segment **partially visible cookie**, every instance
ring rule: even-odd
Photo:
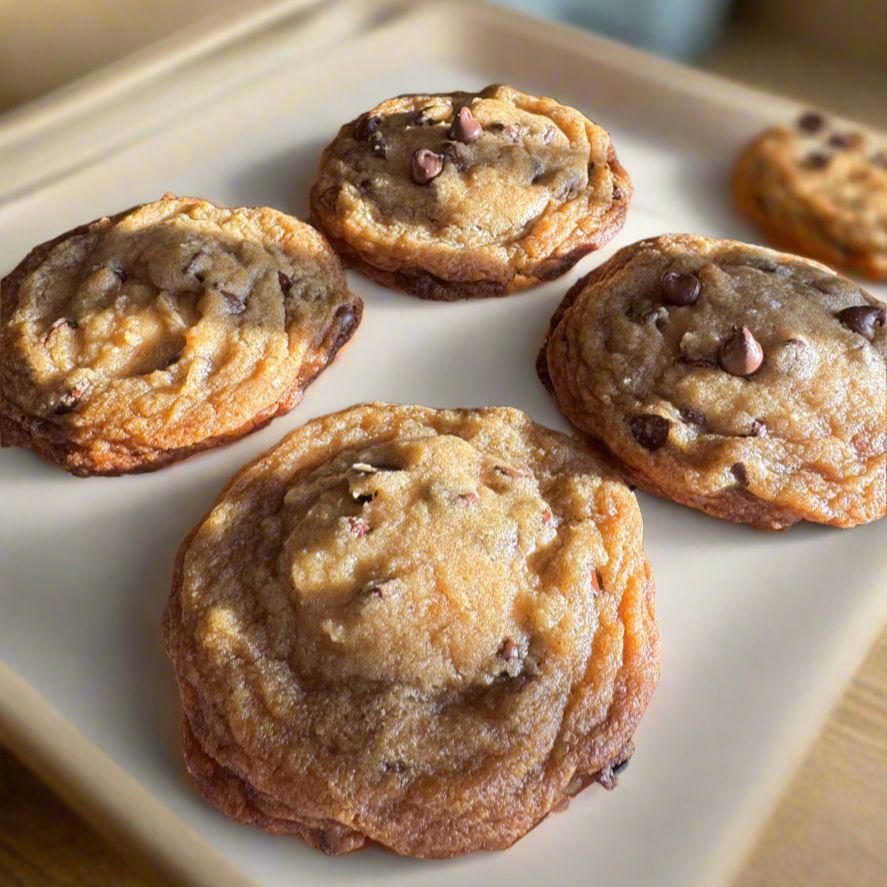
[[[658,680],[660,655],[651,569],[643,550],[641,517],[634,495],[575,440],[537,425],[513,409],[445,410],[377,403],[359,406],[308,423],[235,475],[179,550],[162,630],[183,703],[183,741],[188,768],[203,797],[237,821],[279,834],[298,835],[328,854],[342,854],[376,842],[402,855],[440,858],[509,846],[592,781],[611,789],[632,750],[631,738]]]
[[[32,447],[44,458],[77,475],[109,475],[153,470],[207,448],[233,441],[290,410],[360,323],[363,302],[348,290],[339,258],[313,228],[272,209],[225,209],[201,200],[168,196],[159,201],[84,225],[36,248],[2,282],[0,438],[4,446]]]
[[[504,295],[565,274],[581,257],[609,241],[622,226],[632,193],[631,179],[619,163],[607,132],[577,111],[548,98],[539,98],[496,84],[476,93],[404,95],[385,102],[342,127],[336,139],[323,152],[317,179],[310,193],[313,219],[347,263],[378,282],[422,298],[445,300]]]
[[[741,155],[733,176],[733,193],[740,210],[763,229],[769,241],[775,246],[815,258],[826,263],[863,274],[874,280],[887,279],[887,141],[860,127],[812,111],[801,116],[793,128],[778,127],[765,131]]]
[[[644,490],[720,517],[764,529],[785,529],[801,519],[849,528],[884,516],[887,433],[886,308],[862,289],[815,262],[750,245],[690,235],[667,235],[627,246],[569,290],[554,317],[537,365],[541,377],[581,436],[626,478]]]

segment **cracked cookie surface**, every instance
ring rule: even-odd
[[[884,306],[852,282],[811,261],[746,244],[689,235],[668,235],[627,246],[573,287],[554,316],[537,367],[567,417],[591,445],[631,482],[650,492],[724,518],[766,529],[785,529],[801,519],[846,527],[878,519],[885,514],[885,429],[887,414]]]
[[[272,209],[221,208],[199,199],[170,197],[83,226],[35,248],[2,283],[2,349],[0,427],[3,444],[32,447],[47,459],[78,475],[150,471],[203,449],[234,440],[296,406],[305,388],[330,361],[360,323],[363,302],[348,289],[339,259],[316,230]]]
[[[808,256],[823,262],[857,272],[875,280],[887,280],[887,142],[863,128],[813,111],[801,116],[794,127],[774,127],[757,138],[740,156],[733,178],[733,195],[743,213],[762,228],[772,245]]]
[[[205,797],[236,820],[283,834],[298,834],[327,853],[347,853],[373,841],[406,856],[446,857],[509,846],[591,780],[612,787],[615,770],[631,753],[630,738],[658,680],[659,656],[651,570],[643,551],[641,517],[633,494],[574,440],[543,428],[515,409],[442,410],[370,403],[310,422],[236,475],[180,549],[162,630],[184,702],[183,737],[189,769]]]
[[[611,239],[622,225],[632,192],[631,180],[619,163],[607,132],[578,112],[551,99],[533,97],[506,86],[491,86],[478,93],[404,95],[385,102],[344,126],[323,153],[311,197],[312,217],[346,262],[380,283],[425,298],[445,300],[504,295],[565,274],[581,257]]]

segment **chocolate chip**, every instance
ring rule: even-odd
[[[73,329],[77,329],[78,325],[77,321],[73,319],[61,318],[53,322],[43,339],[41,343],[45,346],[48,345],[61,328],[66,327]]]
[[[664,301],[670,305],[683,307],[693,305],[698,301],[702,288],[701,280],[694,274],[678,274],[674,272],[665,272],[661,278],[661,283]]]
[[[468,492],[470,493],[460,494],[458,498],[463,501],[469,504],[476,504],[479,500],[479,496],[477,492]]]
[[[514,124],[505,125],[502,130],[504,135],[513,142],[517,142],[520,138],[524,129],[519,123],[512,123]]]
[[[371,190],[373,183],[372,179],[367,178],[360,181],[358,187],[363,192],[367,192]]]
[[[428,112],[430,108],[423,108],[416,112],[408,125],[415,126],[426,126],[434,124],[434,119]]]
[[[381,119],[377,116],[371,116],[367,113],[360,116],[354,130],[353,136],[356,141],[367,141],[377,130],[381,123]]]
[[[863,336],[871,342],[874,338],[876,324],[883,327],[887,324],[887,314],[884,307],[860,306],[854,306],[842,310],[835,315],[840,322],[853,332]]]
[[[369,524],[364,518],[356,517],[348,517],[349,531],[357,537],[364,537],[370,530]]]
[[[706,418],[704,413],[689,407],[680,408],[680,416],[688,423],[700,427],[704,427],[706,423]]]
[[[748,327],[744,326],[723,343],[718,353],[718,360],[722,369],[735,376],[749,376],[759,369],[763,361],[764,356],[762,347],[753,336]]]
[[[749,486],[749,479],[747,470],[743,462],[737,462],[731,466],[731,472],[738,482],[743,486]]]
[[[291,278],[283,271],[278,271],[278,279],[280,288],[283,293],[286,294],[291,290],[293,283]]]
[[[622,187],[617,186],[613,188],[612,197],[613,200],[621,200],[624,196],[624,191]]]
[[[825,125],[824,117],[820,114],[816,112],[806,112],[799,118],[798,123],[799,128],[808,132],[815,132],[821,129]]]
[[[666,444],[671,424],[668,419],[654,414],[643,414],[632,417],[629,423],[632,434],[638,443],[649,451],[657,450]]]
[[[548,144],[552,141],[556,134],[556,128],[553,126],[548,126],[543,133],[542,138],[544,143]]]
[[[595,593],[599,593],[603,587],[603,580],[600,571],[596,567],[591,569],[591,584]]]
[[[378,139],[373,141],[371,149],[373,154],[383,159],[387,159],[388,153],[388,148],[387,143],[380,139]]]
[[[231,313],[236,314],[242,313],[245,309],[245,304],[236,294],[229,291],[222,290],[221,293],[224,297]]]
[[[499,657],[506,661],[510,661],[518,656],[520,652],[520,647],[512,638],[506,638],[502,643],[498,651]]]
[[[858,133],[847,133],[849,134],[834,133],[829,139],[829,144],[834,147],[840,149],[862,150],[865,143],[864,137]]]
[[[803,164],[806,168],[813,169],[825,169],[829,164],[832,158],[828,155],[820,152],[814,152],[807,155],[803,160]]]
[[[446,161],[452,164],[457,170],[462,171],[467,167],[467,161],[455,144],[449,143],[445,143],[442,148],[442,154]]]
[[[752,428],[749,436],[756,438],[766,438],[770,435],[764,422],[758,419],[755,419],[752,424]]]
[[[624,772],[628,767],[630,762],[630,758],[629,758],[612,767],[612,775],[617,776]]]
[[[467,144],[477,140],[481,135],[483,131],[481,124],[475,118],[471,110],[468,106],[463,106],[459,111],[454,120],[448,132],[448,138]]]
[[[715,368],[717,365],[717,361],[713,359],[704,357],[695,357],[684,354],[679,355],[679,361],[683,364],[697,368]]]
[[[203,252],[199,251],[193,254],[186,265],[182,269],[182,274],[189,274],[193,272]]]
[[[89,388],[91,384],[89,381],[84,381],[69,392],[61,397],[55,412],[59,415],[71,412],[85,393]]]
[[[410,177],[413,182],[419,185],[427,185],[442,172],[444,161],[444,156],[433,152],[425,148],[421,148],[414,152],[410,161]]]

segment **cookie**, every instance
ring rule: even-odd
[[[812,111],[801,116],[793,128],[777,127],[765,131],[740,156],[733,178],[733,192],[740,211],[763,229],[769,243],[878,280],[887,279],[887,142],[857,126]]]
[[[719,517],[763,529],[782,530],[803,519],[847,528],[885,515],[885,443],[887,416],[884,306],[849,280],[812,261],[745,244],[690,235],[666,235],[627,246],[579,282],[568,293],[551,322],[549,337],[537,361],[541,378],[585,441],[633,484],[649,492]]]
[[[234,441],[295,407],[310,382],[325,368],[361,322],[362,301],[348,290],[339,258],[314,228],[267,208],[221,208],[202,200],[167,197],[78,228],[35,248],[2,282],[0,438],[4,446],[32,447],[45,459],[81,476],[151,471],[204,449]]]
[[[631,737],[657,683],[660,657],[651,569],[642,549],[642,523],[635,497],[577,441],[534,424],[525,414],[506,408],[440,411],[422,407],[370,403],[310,422],[235,475],[179,551],[162,630],[184,703],[183,738],[188,767],[203,796],[238,822],[302,838],[328,854],[347,853],[374,842],[402,855],[440,858],[507,847],[591,781],[612,788],[632,749]]]
[[[317,179],[311,191],[312,218],[346,262],[379,283],[422,298],[442,300],[502,296],[563,275],[584,255],[608,242],[622,226],[632,193],[631,179],[619,163],[607,132],[577,111],[548,98],[539,98],[496,84],[476,93],[404,95],[385,102],[342,127],[336,139],[323,151]]]

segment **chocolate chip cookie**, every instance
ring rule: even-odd
[[[162,629],[174,666],[184,710],[183,735],[188,768],[205,798],[237,821],[280,834],[294,834],[329,854],[346,853],[375,842],[403,855],[440,858],[507,847],[592,781],[611,789],[632,750],[631,737],[657,683],[660,657],[651,569],[643,551],[641,518],[634,495],[575,440],[538,426],[516,409],[443,410],[370,403],[310,422],[235,475],[179,551]]]
[[[856,285],[815,262],[750,245],[690,235],[667,235],[627,246],[569,290],[551,323],[549,337],[537,361],[540,376],[583,438],[628,480],[650,493],[697,508],[712,515],[764,529],[782,530],[803,519],[847,528],[885,515],[885,443],[887,414],[884,306]]]
[[[769,241],[778,247],[810,256],[826,263],[855,271],[875,280],[887,280],[887,142],[861,127],[810,111],[801,116],[793,128],[777,127],[766,131],[750,145],[740,157],[733,177],[733,191],[740,210],[763,229]]]
[[[622,226],[632,193],[631,180],[619,163],[607,132],[577,111],[548,98],[539,98],[496,84],[476,93],[405,95],[385,102],[344,126],[321,156],[318,178],[311,191],[311,211],[316,224],[347,263],[378,282],[422,298],[444,300],[500,296],[561,276],[583,256],[609,241]]]
[[[309,226],[268,208],[221,208],[201,200],[166,196],[160,201],[87,224],[35,248],[2,282],[2,345],[0,431],[3,446],[33,447],[42,457],[80,476],[150,471],[209,447],[231,442],[290,410],[360,323],[363,302],[348,290],[340,261],[321,235]]]

